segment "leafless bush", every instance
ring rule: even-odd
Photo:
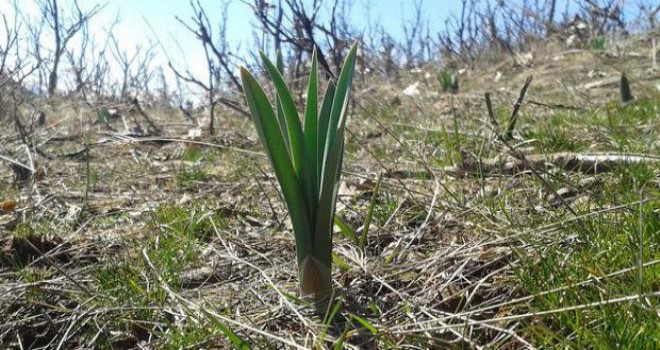
[[[221,86],[227,81],[235,91],[242,91],[242,86],[234,71],[234,66],[226,37],[227,2],[223,2],[222,9],[222,15],[216,37],[214,31],[205,10],[198,1],[194,2],[190,0],[190,5],[194,13],[189,22],[185,21],[178,17],[176,18],[188,31],[194,35],[203,46],[207,67],[208,76],[205,81],[189,72],[183,72],[170,62],[169,66],[173,72],[179,79],[197,86],[204,91],[208,106],[209,123],[208,128],[211,134],[215,133],[214,119],[216,106],[219,102],[239,112],[245,113],[238,103],[228,98],[222,96]]]
[[[644,19],[646,23],[646,26],[643,25],[642,28],[651,32],[655,34],[657,28],[657,24],[658,16],[660,12],[660,4],[653,5],[648,3],[640,2],[639,6],[639,10],[640,17]]]
[[[589,44],[591,40],[614,33],[625,34],[635,26],[654,32],[660,7],[652,0],[629,2],[617,0],[583,0],[579,1],[531,0],[512,2],[497,0],[462,0],[460,11],[449,16],[440,30],[433,32],[425,8],[431,0],[416,0],[407,4],[413,10],[403,21],[400,36],[392,35],[383,24],[368,19],[366,25],[352,20],[351,13],[357,5],[347,0],[241,0],[239,5],[250,6],[256,23],[252,45],[272,56],[279,51],[284,57],[286,72],[297,91],[303,91],[299,77],[307,74],[308,68],[305,64],[315,46],[319,51],[319,63],[327,78],[334,77],[351,42],[357,40],[361,43],[358,70],[395,77],[401,68],[411,68],[438,59],[448,66],[500,60],[505,56],[514,56],[533,49],[537,43],[556,37],[562,40],[573,38],[577,46]],[[224,105],[245,115],[239,96],[242,87],[235,68],[241,65],[252,65],[259,61],[257,51],[248,47],[249,54],[238,54],[239,46],[231,47],[227,39],[228,0],[221,3],[219,21],[211,20],[199,1],[190,0],[191,16],[175,18],[197,40],[205,52],[206,74],[199,76],[174,63],[169,64],[175,80],[152,63],[160,48],[153,44],[145,44],[129,49],[113,32],[117,19],[106,29],[104,35],[95,36],[89,22],[103,9],[104,5],[93,5],[87,10],[81,9],[79,0],[72,1],[68,7],[58,0],[32,0],[38,5],[40,20],[33,20],[15,0],[14,21],[3,13],[4,35],[0,40],[0,86],[27,79],[35,93],[51,96],[61,90],[71,91],[67,97],[80,96],[91,105],[100,101],[117,101],[130,102],[137,97],[145,107],[152,102],[179,108],[192,119],[193,114],[188,102],[192,87],[201,89],[209,120],[208,130],[215,133],[216,106]],[[371,13],[371,2],[366,2],[364,12]],[[636,19],[625,18],[623,14],[636,14]],[[181,90],[182,83],[188,86]]]
[[[77,0],[73,0],[73,9],[66,10],[60,6],[57,0],[35,0],[39,6],[43,19],[51,32],[53,39],[53,51],[46,57],[43,56],[41,43],[41,24],[37,25],[32,31],[35,35],[35,56],[39,64],[48,67],[48,76],[47,91],[49,96],[53,96],[58,86],[58,78],[60,64],[70,41],[76,34],[82,30],[85,24],[104,7],[100,5],[96,5],[87,11],[83,11],[80,7]]]
[[[603,1],[593,0],[584,0],[578,3],[582,10],[583,15],[589,26],[589,32],[592,37],[604,35],[608,32],[619,30],[625,30],[626,26],[622,17],[622,11],[620,1],[614,0],[607,0]]]
[[[2,27],[5,33],[4,37],[0,37],[0,121],[5,120],[11,111],[18,108],[17,101],[24,101],[23,95],[28,95],[29,93],[23,85],[24,80],[32,74],[38,67],[38,65],[31,65],[24,50],[20,44],[21,23],[18,17],[18,3],[14,1],[14,18],[11,20],[12,26],[6,14],[2,14]]]
[[[442,57],[451,60],[472,61],[476,59],[476,54],[478,51],[476,47],[478,43],[480,34],[477,25],[478,19],[476,15],[476,1],[472,0],[462,0],[461,10],[460,15],[451,15],[445,22],[444,29],[437,34],[437,46]]]
[[[427,60],[431,57],[430,50],[430,34],[428,31],[428,24],[426,23],[422,13],[422,6],[423,2],[419,0],[414,1],[414,14],[411,20],[403,23],[404,38],[402,44],[402,50],[405,56],[405,66],[409,69]]]
[[[108,96],[111,92],[109,90],[111,83],[111,64],[108,58],[111,56],[111,39],[115,38],[112,34],[114,28],[119,22],[119,18],[115,19],[106,31],[107,35],[101,41],[89,32],[89,22],[84,23],[81,30],[80,44],[77,46],[71,46],[66,48],[66,56],[72,75],[73,85],[72,90],[75,95],[82,98],[89,103],[93,102]]]
[[[581,45],[587,45],[592,39],[611,34],[627,34],[630,29],[623,16],[625,2],[614,0],[599,1],[595,0],[576,1],[578,10],[569,10],[569,1],[561,2],[554,0],[529,0],[518,2],[508,2],[496,0],[462,0],[461,13],[452,15],[446,20],[444,28],[437,34],[437,49],[442,57],[449,60],[467,63],[481,61],[485,54],[502,53],[513,56],[520,52],[532,50],[535,44],[557,36],[562,39],[568,39]],[[636,5],[627,5],[629,13],[648,13],[649,23],[654,23],[657,13],[657,4],[652,6],[640,0]],[[562,13],[561,5],[565,6]]]
[[[132,53],[128,54],[126,50],[121,49],[118,39],[113,35],[111,35],[112,50],[112,54],[120,68],[121,72],[117,96],[120,101],[124,102],[129,99],[150,95],[150,84],[153,76],[154,70],[151,64],[155,55],[155,46],[152,44],[145,46],[139,44],[134,48]]]
[[[327,77],[335,77],[335,72],[340,69],[343,58],[352,40],[358,39],[362,36],[351,25],[348,21],[350,10],[350,4],[344,0],[334,0],[328,3],[328,9],[323,7],[323,2],[319,0],[314,0],[310,3],[300,0],[280,0],[276,5],[272,5],[262,0],[253,0],[252,2],[244,1],[246,4],[250,5],[263,31],[268,34],[262,37],[260,47],[268,48],[271,41],[275,50],[288,54],[290,67],[293,75],[298,76],[302,75],[304,70],[303,61],[303,54],[310,55],[315,46],[318,50],[318,57],[319,65]],[[323,16],[324,10],[329,12]]]

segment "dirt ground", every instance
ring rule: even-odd
[[[650,285],[638,293],[608,289],[608,298],[541,304],[539,295],[562,299],[562,290],[577,292],[608,285],[599,279],[625,269],[593,270],[585,280],[563,280],[554,285],[537,282],[540,275],[522,271],[549,259],[547,250],[582,255],[573,247],[587,218],[629,210],[636,216],[635,202],[648,203],[648,217],[657,216],[660,191],[660,74],[651,68],[650,47],[641,39],[605,52],[541,47],[530,57],[508,58],[488,67],[466,67],[457,72],[461,90],[456,94],[442,92],[437,79],[438,67],[428,66],[387,78],[372,74],[356,77],[337,216],[343,225],[335,227],[335,302],[319,313],[298,300],[294,242],[286,211],[250,120],[224,108],[217,115],[218,134],[206,134],[204,111],[196,111],[196,125],[178,111],[146,106],[144,110],[160,131],[150,133],[146,119],[129,106],[117,105],[120,116],[103,123],[98,116],[103,106],[91,106],[77,100],[29,101],[19,113],[27,134],[21,136],[11,118],[0,122],[0,155],[35,170],[29,172],[3,158],[0,168],[0,342],[2,348],[217,348],[249,346],[257,348],[329,348],[338,342],[349,348],[520,348],[559,344],[540,341],[541,328],[553,329],[569,339],[577,333],[562,334],[556,314],[585,312],[582,327],[598,329],[597,302],[615,306],[646,297],[647,317],[657,317],[658,291],[659,228],[653,226],[642,251]],[[522,103],[512,140],[496,137],[504,130],[526,76],[534,77]],[[642,167],[651,179],[630,198],[620,168]],[[621,71],[629,77],[636,100],[626,107],[618,106]],[[488,111],[483,94],[491,93],[495,123]],[[46,113],[43,126],[30,122],[38,110]],[[646,327],[645,340],[657,339],[660,330]],[[368,233],[365,248],[353,241],[364,232]],[[611,119],[624,109],[630,116],[621,121]],[[567,268],[559,259],[549,271]],[[373,217],[367,231],[364,227],[365,217]],[[625,133],[613,133],[618,122]],[[373,192],[380,177],[380,190]]]

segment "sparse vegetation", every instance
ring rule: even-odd
[[[442,70],[437,76],[437,78],[439,82],[443,92],[447,92],[450,91],[452,83],[452,74],[450,71],[446,70]]]
[[[598,36],[590,40],[590,46],[591,50],[598,51],[604,51],[606,47],[606,38],[603,36]]]
[[[655,349],[660,342],[660,97],[654,61],[659,7],[653,2],[586,1],[560,11],[561,1],[465,1],[461,13],[449,15],[440,33],[427,26],[422,0],[416,2],[399,38],[377,22],[364,29],[351,22],[349,1],[311,2],[297,0],[240,2],[254,13],[255,43],[240,50],[225,35],[231,6],[223,4],[220,19],[208,15],[202,4],[195,2],[179,28],[206,49],[206,75],[198,76],[172,60],[166,67],[154,67],[162,48],[153,44],[129,51],[113,25],[98,40],[91,26],[107,9],[92,3],[38,0],[41,15],[65,20],[40,27],[21,1],[0,23],[0,160],[0,349],[128,348],[189,349],[205,348],[328,349],[532,349]],[[333,136],[319,147],[312,136],[332,121]],[[281,52],[275,64],[242,54],[263,48],[265,55]],[[72,37],[59,51],[48,47],[57,32]],[[317,294],[326,302],[310,308],[310,294]],[[321,262],[306,272],[309,256]],[[322,201],[325,208],[301,215]]]

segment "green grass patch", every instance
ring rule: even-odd
[[[382,191],[377,198],[376,203],[373,210],[373,217],[375,222],[380,226],[384,225],[390,218],[394,213],[398,205],[396,198],[392,195],[385,191]]]
[[[594,38],[589,42],[589,48],[594,51],[604,51],[606,47],[606,39],[605,37],[601,35]]]
[[[169,300],[164,283],[175,292],[181,289],[181,274],[186,270],[200,264],[201,248],[215,236],[216,229],[225,229],[228,221],[221,210],[216,211],[208,209],[201,204],[193,204],[190,209],[171,205],[163,205],[150,214],[145,229],[147,235],[136,238],[129,238],[128,245],[137,248],[115,259],[94,272],[92,280],[98,297],[96,301],[102,306],[115,308],[122,310],[120,316],[108,321],[108,327],[116,331],[122,331],[132,335],[130,339],[154,335],[162,348],[181,348],[187,346],[204,345],[202,339],[211,340],[213,334],[223,334],[213,331],[193,327],[185,323],[171,325],[171,317],[164,311]],[[109,335],[99,336],[98,344],[105,344],[115,346],[117,341]]]
[[[188,146],[190,147],[186,147],[182,156],[182,160],[184,161],[191,162],[196,162],[202,158],[204,154],[202,148],[197,146]]]
[[[147,255],[156,270],[164,281],[173,286],[180,285],[180,275],[183,270],[199,263],[199,258],[201,254],[201,244],[212,239],[215,235],[216,229],[226,228],[227,220],[220,212],[216,213],[199,208],[186,209],[176,206],[166,205],[158,208],[148,222],[147,226],[150,233],[143,244]]]
[[[660,124],[657,119],[660,112],[660,101],[651,99],[641,99],[630,104],[622,106],[616,102],[608,104],[595,120],[600,127],[605,130],[604,135],[614,150],[622,152],[641,152],[658,151],[657,136],[660,132]]]
[[[185,188],[190,187],[202,182],[208,181],[210,178],[209,174],[198,164],[188,165],[182,165],[177,174],[177,182],[180,187]]]
[[[580,119],[589,118],[589,115],[580,114],[580,116],[574,112],[567,112],[554,114],[522,129],[521,134],[524,140],[533,140],[532,144],[542,153],[569,152],[575,152],[580,151],[586,148],[590,140],[585,135],[584,131],[580,130]],[[522,114],[521,118],[525,119],[530,118],[530,116]]]
[[[658,292],[660,277],[660,264],[643,265],[660,259],[660,190],[652,185],[646,185],[654,173],[647,167],[641,166],[616,170],[609,181],[614,181],[598,200],[601,207],[611,207],[616,203],[630,203],[625,207],[602,210],[565,225],[553,242],[547,239],[530,241],[537,253],[532,256],[523,254],[521,263],[515,270],[526,293],[537,295],[529,306],[530,312],[548,313],[530,318],[525,331],[538,346],[553,348],[606,348],[649,349],[660,341],[660,327],[657,320],[658,297],[643,297],[612,302],[612,300]],[[561,291],[538,295],[559,288]],[[644,201],[640,205],[640,192]]]

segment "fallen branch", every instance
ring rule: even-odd
[[[530,170],[532,168],[538,169],[557,168],[566,171],[580,172],[590,174],[608,172],[617,167],[643,163],[660,163],[660,156],[644,154],[610,153],[584,153],[563,152],[558,153],[535,155],[526,155],[527,163],[509,155],[479,161],[475,159],[465,159],[462,165],[444,168],[445,172],[453,174],[472,175],[484,174],[513,175]]]
[[[520,91],[519,96],[516,102],[513,107],[508,126],[506,132],[503,136],[505,139],[509,140],[513,139],[513,133],[518,117],[518,115],[528,89],[530,85],[532,80],[532,76],[530,74],[526,79],[521,90]]]
[[[157,134],[161,132],[162,131],[152,120],[144,110],[140,104],[137,98],[132,99],[132,104],[137,111],[145,120],[148,124],[151,130],[150,131]]]
[[[533,155],[526,155],[527,162],[509,155],[488,159],[483,159],[479,161],[475,159],[465,159],[461,165],[444,167],[441,171],[447,174],[455,176],[511,176],[530,171],[532,169],[546,169],[553,168],[565,171],[577,172],[592,174],[609,172],[618,167],[644,163],[660,163],[660,156],[644,154],[606,153],[590,153],[586,154],[567,152]],[[424,180],[433,178],[433,174],[426,171],[392,170],[384,174],[385,178],[416,179]]]
[[[533,105],[535,105],[552,109],[563,109],[572,110],[583,111],[586,109],[581,107],[580,107],[561,104],[553,104],[547,103],[531,100],[530,100],[526,103]]]

